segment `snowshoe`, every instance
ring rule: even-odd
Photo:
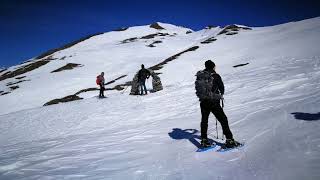
[[[225,143],[225,147],[228,148],[233,148],[237,147],[242,146],[242,144],[238,142],[233,139],[227,139]]]
[[[212,145],[209,141],[208,139],[207,139],[202,139],[201,142],[201,147],[205,148],[213,146]]]

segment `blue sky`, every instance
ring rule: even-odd
[[[106,32],[117,28],[138,25],[150,24],[157,21],[170,23],[187,27],[196,30],[201,29],[208,25],[218,25],[223,26],[229,24],[242,24],[250,26],[265,26],[300,20],[320,16],[320,2],[315,0],[285,0],[281,1],[261,0],[244,0],[240,1],[230,0],[226,1],[222,0],[157,0],[139,0],[141,1],[112,0],[107,1],[99,0],[0,0],[0,67],[6,67],[14,65],[40,54],[50,49],[55,48],[82,37],[88,35],[100,32]]]

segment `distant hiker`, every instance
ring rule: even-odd
[[[145,83],[146,79],[148,79],[149,78],[151,74],[149,70],[145,69],[144,65],[142,63],[141,68],[138,73],[138,80],[141,91],[141,93],[139,94],[143,95],[143,92],[144,90],[146,95],[147,93],[147,91]]]
[[[229,148],[234,147],[241,145],[233,139],[232,133],[229,128],[227,116],[225,114],[219,102],[223,99],[224,90],[225,91],[223,82],[219,74],[215,73],[215,63],[208,59],[205,63],[205,70],[200,71],[196,74],[197,78],[195,83],[196,93],[200,101],[201,112],[202,116],[201,123],[201,143],[202,147],[206,147],[211,146],[208,140],[207,134],[208,126],[208,119],[211,111],[220,123],[223,129],[223,133],[226,137],[226,141],[225,145]]]
[[[101,72],[101,74],[97,76],[96,82],[98,86],[99,85],[100,87],[99,98],[103,98],[105,97],[104,95],[105,85],[104,72]]]

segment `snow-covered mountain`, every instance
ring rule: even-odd
[[[319,111],[320,103],[320,17],[268,27],[249,27],[238,25],[232,25],[224,27],[208,27],[199,31],[164,23],[155,23],[151,25],[131,27],[86,37],[63,47],[51,50],[22,64],[0,71],[0,179],[320,179],[320,156]],[[225,111],[229,119],[230,126],[236,139],[246,144],[243,148],[223,153],[214,150],[202,153],[196,152],[201,114],[198,101],[194,91],[195,72],[204,68],[204,62],[209,59],[213,60],[217,66],[217,72],[221,75],[226,87],[225,100]],[[159,74],[164,90],[144,96],[130,96],[130,82],[142,63]],[[104,70],[108,82],[107,99],[97,99],[95,77]],[[209,124],[210,138],[215,138],[215,118],[211,115]],[[76,101],[47,106],[42,106],[49,102],[58,102],[66,97]]]

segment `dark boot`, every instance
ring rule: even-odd
[[[225,143],[226,147],[228,148],[232,148],[237,147],[241,145],[242,144],[238,142],[233,139],[227,139]]]
[[[208,139],[204,138],[202,138],[201,141],[201,146],[205,148],[206,147],[210,147],[212,145],[209,141]]]

